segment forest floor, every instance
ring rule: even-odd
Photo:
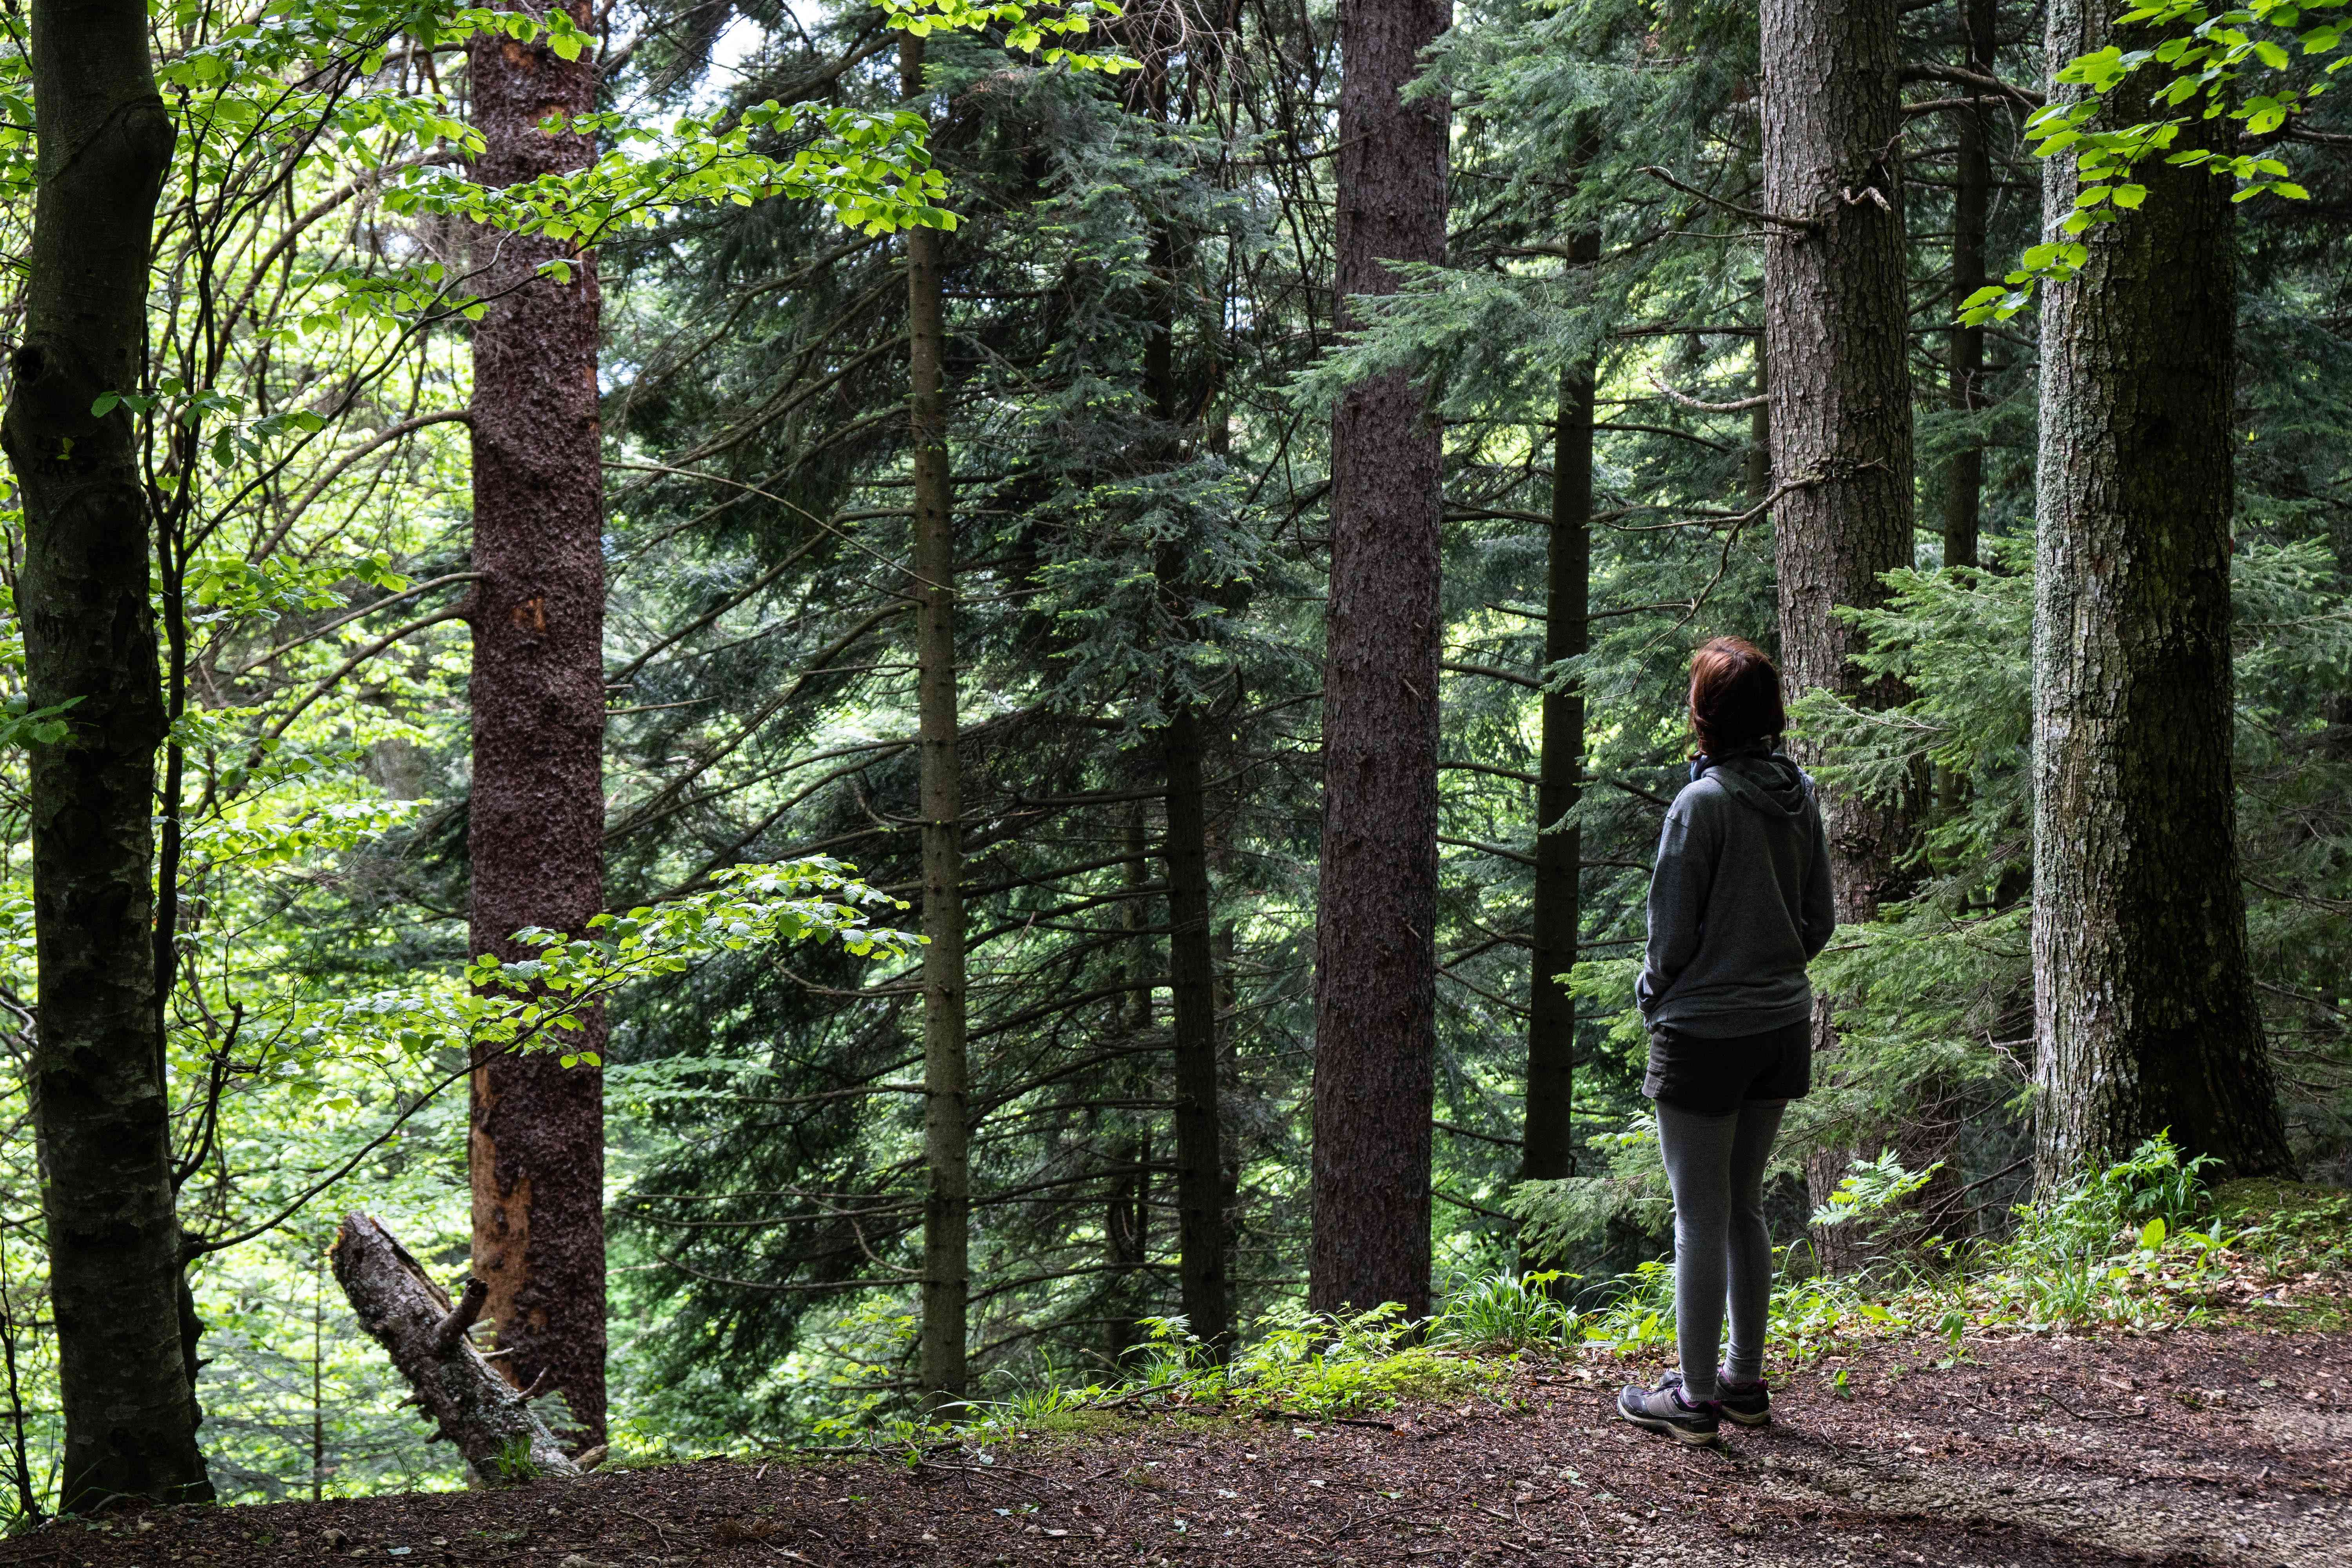
[[[1723,1453],[1685,1448],[1622,1424],[1611,1409],[1616,1387],[1655,1366],[1594,1352],[1510,1363],[1472,1393],[1347,1420],[1093,1412],[1066,1426],[925,1458],[712,1459],[480,1493],[417,1494],[319,1503],[160,1510],[94,1528],[61,1523],[0,1544],[0,1563],[80,1568],[263,1568],[358,1560],[415,1568],[695,1568],[1127,1564],[1259,1568],[1312,1563],[1643,1565],[1693,1563],[2060,1568],[2150,1563],[2307,1568],[2352,1563],[2352,1335],[2234,1328],[2131,1335],[1969,1337],[1957,1361],[1941,1338],[1877,1339],[1780,1379],[1772,1426],[1732,1432]]]

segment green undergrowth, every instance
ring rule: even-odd
[[[1969,1243],[1899,1241],[1907,1200],[1930,1173],[1904,1171],[1890,1154],[1857,1164],[1814,1224],[1856,1227],[1871,1243],[1872,1264],[1855,1273],[1822,1278],[1807,1268],[1804,1242],[1785,1250],[1770,1310],[1769,1352],[1785,1364],[1806,1364],[1879,1338],[1936,1336],[1958,1360],[1972,1334],[2060,1331],[2147,1332],[2197,1326],[2318,1331],[2352,1325],[2352,1192],[2268,1179],[2207,1186],[2205,1159],[2184,1159],[2162,1134],[2068,1193],[2044,1205],[2019,1207],[2008,1237]],[[1661,1259],[1622,1278],[1607,1306],[1577,1324],[1585,1343],[1623,1350],[1671,1345],[1674,1334],[1673,1266]]]
[[[1966,1245],[1891,1240],[1927,1173],[1906,1171],[1890,1155],[1859,1163],[1814,1224],[1856,1227],[1877,1262],[1855,1273],[1826,1278],[1811,1272],[1804,1241],[1786,1249],[1769,1309],[1769,1354],[1781,1366],[1804,1366],[1892,1340],[1940,1342],[1945,1363],[1966,1358],[1969,1339],[2000,1331],[2156,1331],[2189,1326],[2310,1330],[2352,1327],[2346,1293],[2352,1278],[2352,1192],[2286,1182],[2245,1181],[2208,1187],[2204,1160],[2186,1159],[2161,1135],[2054,1202],[2019,1210],[2007,1237]],[[827,1453],[856,1448],[915,1458],[942,1445],[982,1450],[1012,1437],[1086,1437],[1142,1416],[1189,1426],[1238,1417],[1279,1420],[1310,1438],[1318,1423],[1483,1394],[1497,1397],[1515,1362],[1670,1352],[1675,1341],[1674,1267],[1663,1258],[1601,1282],[1549,1271],[1493,1273],[1458,1282],[1426,1321],[1411,1323],[1394,1302],[1362,1312],[1316,1314],[1294,1304],[1265,1315],[1228,1362],[1214,1359],[1178,1318],[1147,1320],[1150,1333],[1113,1378],[1068,1376],[1049,1366],[1027,1383],[929,1422],[894,1413],[877,1395],[819,1423]]]
[[[1180,1318],[1145,1319],[1150,1336],[1128,1357],[1119,1378],[1080,1382],[1046,1373],[995,1400],[974,1400],[951,1421],[919,1430],[904,1419],[868,1429],[875,1438],[919,1443],[933,1436],[982,1444],[1021,1434],[1085,1434],[1139,1415],[1191,1421],[1234,1417],[1283,1420],[1311,1436],[1314,1422],[1388,1411],[1410,1401],[1456,1399],[1489,1388],[1503,1379],[1506,1368],[1459,1336],[1444,1333],[1444,1312],[1425,1325],[1410,1322],[1395,1302],[1359,1312],[1313,1313],[1293,1303],[1261,1316],[1251,1336],[1226,1361],[1214,1359]]]

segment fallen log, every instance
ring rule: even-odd
[[[394,1366],[415,1389],[413,1401],[465,1458],[478,1485],[516,1484],[537,1476],[575,1477],[585,1473],[529,1404],[532,1391],[518,1391],[467,1338],[488,1294],[479,1280],[471,1280],[455,1303],[374,1217],[353,1212],[343,1218],[331,1250],[332,1269],[363,1328],[385,1349]]]

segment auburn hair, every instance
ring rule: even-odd
[[[1693,654],[1688,695],[1689,716],[1702,753],[1718,757],[1738,746],[1781,733],[1787,725],[1780,671],[1761,649],[1744,638],[1723,637],[1704,642]]]

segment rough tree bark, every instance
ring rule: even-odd
[[[101,395],[138,390],[154,207],[175,137],[150,69],[146,8],[124,0],[34,0],[29,23],[38,168],[22,339],[10,357],[13,391],[0,433],[22,497],[26,534],[20,589],[29,702],[37,709],[73,703],[67,739],[30,750],[29,805],[39,1003],[30,1069],[65,1427],[59,1503],[68,1512],[94,1509],[116,1498],[210,1499],[179,1314],[182,1238],[175,1215],[151,891],[155,755],[164,725],[149,595],[150,517],[130,413],[91,414]]]
[[[1544,696],[1538,774],[1530,996],[1521,1173],[1524,1179],[1557,1179],[1574,1173],[1571,1114],[1577,1008],[1565,979],[1575,961],[1580,929],[1580,828],[1557,826],[1578,804],[1584,767],[1585,699],[1580,682]],[[1546,608],[1546,665],[1581,656],[1589,650],[1594,395],[1593,367],[1589,361],[1570,368],[1561,377],[1555,429]],[[1598,236],[1580,234],[1571,239],[1572,261],[1590,262],[1598,256]],[[1525,1257],[1528,1268],[1553,1268],[1555,1260]]]
[[[1987,226],[1991,179],[1990,153],[1992,103],[1983,100],[1958,116],[1951,289],[1955,321],[1965,300],[1986,282]],[[1947,468],[1943,498],[1943,558],[1947,566],[1974,567],[1978,563],[1982,480],[1982,447],[1971,437],[1952,454]],[[1980,327],[1956,324],[1951,328],[1948,365],[1949,407],[1966,416],[1981,406],[1986,340]],[[1966,68],[1988,76],[1995,74],[1997,0],[1961,0]]]
[[[1430,1309],[1430,1167],[1433,1091],[1441,433],[1410,381],[1395,372],[1351,386],[1336,410],[1332,429],[1331,558],[1323,707],[1325,784],[1318,899],[1309,1305],[1318,1310],[1400,1301],[1416,1318]],[[1401,100],[1426,47],[1450,25],[1451,0],[1351,0],[1340,9],[1341,79],[1337,168],[1338,323],[1351,325],[1350,298],[1394,292],[1391,261],[1443,261],[1446,237],[1449,116],[1442,100]]]
[[[1771,492],[1772,481],[1768,347],[1760,333],[1755,342],[1754,395],[1767,400],[1749,408],[1749,437],[1744,455],[1744,489],[1750,508],[1763,505]]]
[[[1835,607],[1885,603],[1884,573],[1911,563],[1913,470],[1897,89],[1895,0],[1766,0],[1763,21],[1765,195],[1769,211],[1812,225],[1805,231],[1773,224],[1766,246],[1766,325],[1772,473],[1785,491],[1775,505],[1781,665],[1791,695],[1819,687],[1865,703],[1883,702],[1892,692],[1867,689],[1853,659],[1861,634],[1833,615]],[[1895,858],[1909,835],[1904,813],[1832,795],[1825,797],[1842,921],[1866,919],[1895,883]]]
[[[1194,707],[1184,703],[1174,710],[1161,738],[1167,793],[1165,857],[1170,885],[1171,1016],[1174,1053],[1181,1300],[1191,1330],[1220,1360],[1230,1352],[1233,1333],[1219,1087],[1216,995],[1201,719]]]
[[[965,934],[961,893],[961,799],[953,609],[954,560],[950,455],[946,445],[942,234],[933,228],[908,230],[910,407],[913,479],[913,593],[917,599],[918,722],[923,934],[929,940],[923,957],[926,1198],[918,1376],[927,1395],[940,1404],[962,1400],[967,1389],[966,1318],[969,1295],[969,1072],[966,1052]],[[901,90],[910,100],[923,92],[924,40],[908,36],[900,42]]]
[[[1224,1191],[1208,835],[1203,726],[1197,703],[1171,684],[1160,746],[1165,812],[1163,855],[1169,884],[1169,973],[1175,1110],[1180,1299],[1190,1329],[1215,1358],[1224,1358],[1232,1344],[1229,1217]],[[1179,272],[1190,251],[1161,221],[1153,229],[1150,322],[1145,344],[1142,384],[1160,436],[1158,458],[1171,464],[1182,460],[1185,412],[1175,363],[1174,335]],[[1190,602],[1181,542],[1171,540],[1158,550],[1153,568],[1164,608],[1181,637],[1195,641],[1202,632]],[[1148,61],[1144,87],[1129,109],[1165,118],[1165,70]]]
[[[490,1292],[478,1276],[454,1303],[383,1226],[369,1215],[345,1215],[330,1251],[333,1272],[363,1330],[378,1342],[414,1390],[413,1402],[436,1426],[437,1438],[453,1443],[480,1479],[490,1484],[524,1480],[533,1475],[578,1476],[583,1470],[528,1403],[548,1382],[546,1374],[520,1392],[502,1376],[467,1338]],[[592,1465],[597,1456],[593,1450],[583,1458]]]
[[[1969,416],[1984,405],[1985,335],[1981,328],[1958,323],[1967,299],[1987,281],[1987,228],[1992,184],[1990,153],[1994,103],[1982,99],[1957,117],[1950,288],[1952,318],[1948,351],[1948,405],[1956,415]],[[1950,1237],[1969,1220],[1955,1154],[1959,1145],[1962,1101],[1961,1086],[1948,1074],[1930,1079],[1901,1131],[1906,1165],[1916,1170],[1941,1161],[1944,1166],[1916,1197],[1915,1239],[1936,1234]],[[1947,459],[1940,500],[1943,564],[1947,567],[1977,567],[1982,508],[1983,447],[1971,433]],[[1996,76],[1998,0],[1958,0],[1963,67],[1984,76]],[[1963,805],[1965,779],[1944,767],[1932,770],[1937,813],[1949,816]]]
[[[2234,832],[2230,594],[2235,308],[2234,239],[2227,186],[2204,172],[2150,161],[2135,176],[2149,188],[2144,207],[2084,236],[2090,259],[2076,279],[2050,289],[2042,306],[2035,668],[2034,951],[2038,1089],[2036,1175],[2042,1192],[2062,1188],[2168,1126],[2185,1152],[2213,1154],[2238,1176],[2282,1172],[2291,1166],[2249,964]],[[2115,42],[2128,49],[2146,40],[2112,36],[2105,7],[2078,0],[2053,0],[2047,57],[2055,63]],[[2078,182],[2071,155],[2045,170],[2044,226],[2073,211]],[[2101,112],[2116,124],[2147,116],[2147,96],[2134,78]],[[2052,80],[2053,103],[2083,90]],[[2192,122],[2184,149],[2215,122]]]
[[[1865,706],[1886,706],[1900,696],[1885,683],[1866,683],[1853,659],[1861,634],[1833,615],[1838,606],[1879,605],[1887,597],[1881,575],[1911,563],[1913,463],[1898,85],[1897,0],[1765,0],[1761,15],[1765,208],[1781,220],[1767,226],[1765,340],[1771,450],[1781,665],[1790,695],[1822,688]],[[1896,859],[1910,834],[1906,810],[1822,791],[1839,921],[1867,921],[1896,886]],[[1815,1202],[1826,1201],[1846,1162],[1834,1151],[1811,1163]],[[1817,1010],[1816,1048],[1834,1047],[1828,997]],[[1822,1264],[1838,1267],[1838,1232],[1815,1237]]]
[[[475,598],[472,606],[472,777],[468,833],[472,951],[511,960],[528,956],[512,933],[528,925],[578,931],[603,908],[603,510],[597,374],[600,294],[592,258],[564,243],[483,231],[476,234],[476,289],[492,302],[474,335],[473,462]],[[505,1371],[525,1386],[546,1375],[563,1394],[580,1446],[603,1442],[606,1418],[602,1068],[537,1052],[486,1055],[472,1075],[470,1156],[474,1274],[487,1284]],[[565,61],[546,47],[485,33],[468,50],[475,124],[487,142],[474,177],[492,187],[586,166],[594,154],[588,137],[541,132],[546,114],[593,110],[595,82],[591,60]],[[604,1019],[592,1011],[567,1048],[602,1054]],[[533,276],[541,263],[561,258],[572,266],[568,284]],[[591,26],[586,0],[572,0],[574,20]]]
[[[1121,1041],[1129,1049],[1112,1076],[1112,1100],[1131,1102],[1122,1113],[1123,1134],[1112,1143],[1113,1167],[1105,1216],[1107,1260],[1112,1269],[1106,1339],[1108,1362],[1115,1367],[1150,1335],[1143,1321],[1152,1291],[1148,1274],[1152,1191],[1153,1125],[1150,1115],[1133,1108],[1158,1099],[1157,1064],[1142,1046],[1152,1024],[1157,958],[1149,932],[1152,923],[1149,847],[1142,805],[1131,802],[1126,815],[1120,921],[1127,944],[1126,978],[1131,988],[1113,1009]]]

